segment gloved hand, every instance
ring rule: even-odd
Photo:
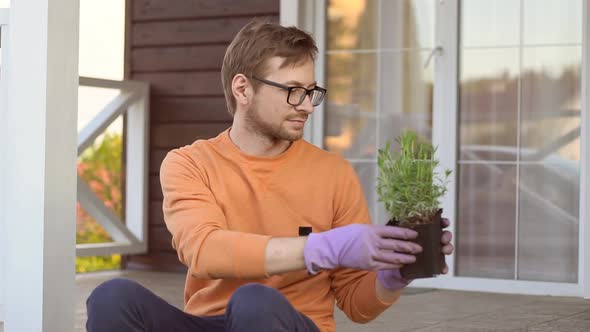
[[[419,245],[405,240],[415,239],[417,235],[415,231],[404,228],[381,225],[353,224],[319,233],[311,233],[308,237],[304,250],[305,265],[309,273],[315,274],[324,269],[331,269],[342,267],[365,270],[373,270],[396,269],[405,264],[413,263],[415,259],[414,253],[419,253],[422,249]]]
[[[382,270],[378,271],[377,279],[383,287],[389,290],[397,290],[405,287],[410,284],[413,280],[408,280],[403,278],[400,273],[400,269],[391,269],[387,270]]]

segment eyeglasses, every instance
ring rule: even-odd
[[[306,97],[306,96],[310,96],[311,103],[313,106],[317,106],[321,104],[326,94],[327,90],[323,88],[317,86],[311,89],[307,89],[303,87],[295,86],[297,87],[291,87],[275,82],[255,77],[252,78],[256,80],[268,85],[274,86],[282,89],[288,91],[287,99],[287,103],[293,106],[298,106],[302,104]]]

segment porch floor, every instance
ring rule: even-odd
[[[508,295],[487,293],[416,289],[408,288],[399,302],[371,323],[364,325],[360,325],[350,322],[338,308],[335,314],[338,332],[367,331],[375,332],[408,331],[475,331],[590,331],[590,301],[577,298],[538,296]],[[76,277],[79,294],[76,312],[75,331],[84,331],[86,316],[85,300],[93,289],[102,282],[117,277],[129,278],[138,282],[150,289],[173,305],[181,307],[184,275],[180,274],[128,271],[85,274]],[[0,332],[4,331],[0,322]]]

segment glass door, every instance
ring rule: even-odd
[[[590,245],[582,234],[590,234],[588,219],[590,201],[588,170],[582,166],[590,163],[590,146],[581,138],[590,136],[588,125],[588,82],[584,91],[583,76],[589,82],[588,56],[590,29],[590,4],[584,0],[318,0],[314,10],[314,32],[320,31],[320,72],[329,90],[327,101],[316,116],[313,142],[327,150],[341,154],[354,166],[363,185],[374,223],[385,223],[386,215],[376,196],[376,150],[407,128],[415,130],[425,139],[438,145],[442,167],[453,169],[451,188],[442,203],[446,216],[452,219],[456,253],[447,260],[452,272],[446,277],[414,281],[413,286],[536,294],[571,295],[590,294],[590,267],[583,263],[590,255]],[[442,52],[432,52],[440,46]]]
[[[459,10],[459,81],[458,114],[457,214],[455,275],[465,277],[578,283],[578,271],[581,135],[583,0],[461,0]]]

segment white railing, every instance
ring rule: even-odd
[[[114,242],[89,244],[77,244],[76,249],[77,256],[95,256],[115,254],[138,254],[147,252],[147,212],[148,175],[149,123],[149,87],[147,83],[134,81],[118,81],[81,77],[79,81],[80,86],[116,89],[121,92],[85,127],[78,133],[78,155],[82,154],[107,127],[121,115],[126,115],[125,128],[125,190],[125,223],[108,208],[101,199],[94,194],[85,181],[78,177],[78,200],[81,205],[104,229],[113,238]]]
[[[0,78],[0,141],[4,141],[3,133],[5,130],[2,126],[6,122],[4,110],[6,110],[8,106],[7,99],[7,79],[8,49],[9,13],[9,9],[0,9],[0,39],[1,55]],[[2,170],[0,170],[0,252],[4,252],[6,248],[2,247],[5,242],[5,232],[3,210],[4,212],[4,192],[5,188],[4,181],[4,174]],[[4,319],[4,256],[0,254],[0,321],[1,323]],[[3,151],[0,151],[0,165],[4,165],[5,159]]]

